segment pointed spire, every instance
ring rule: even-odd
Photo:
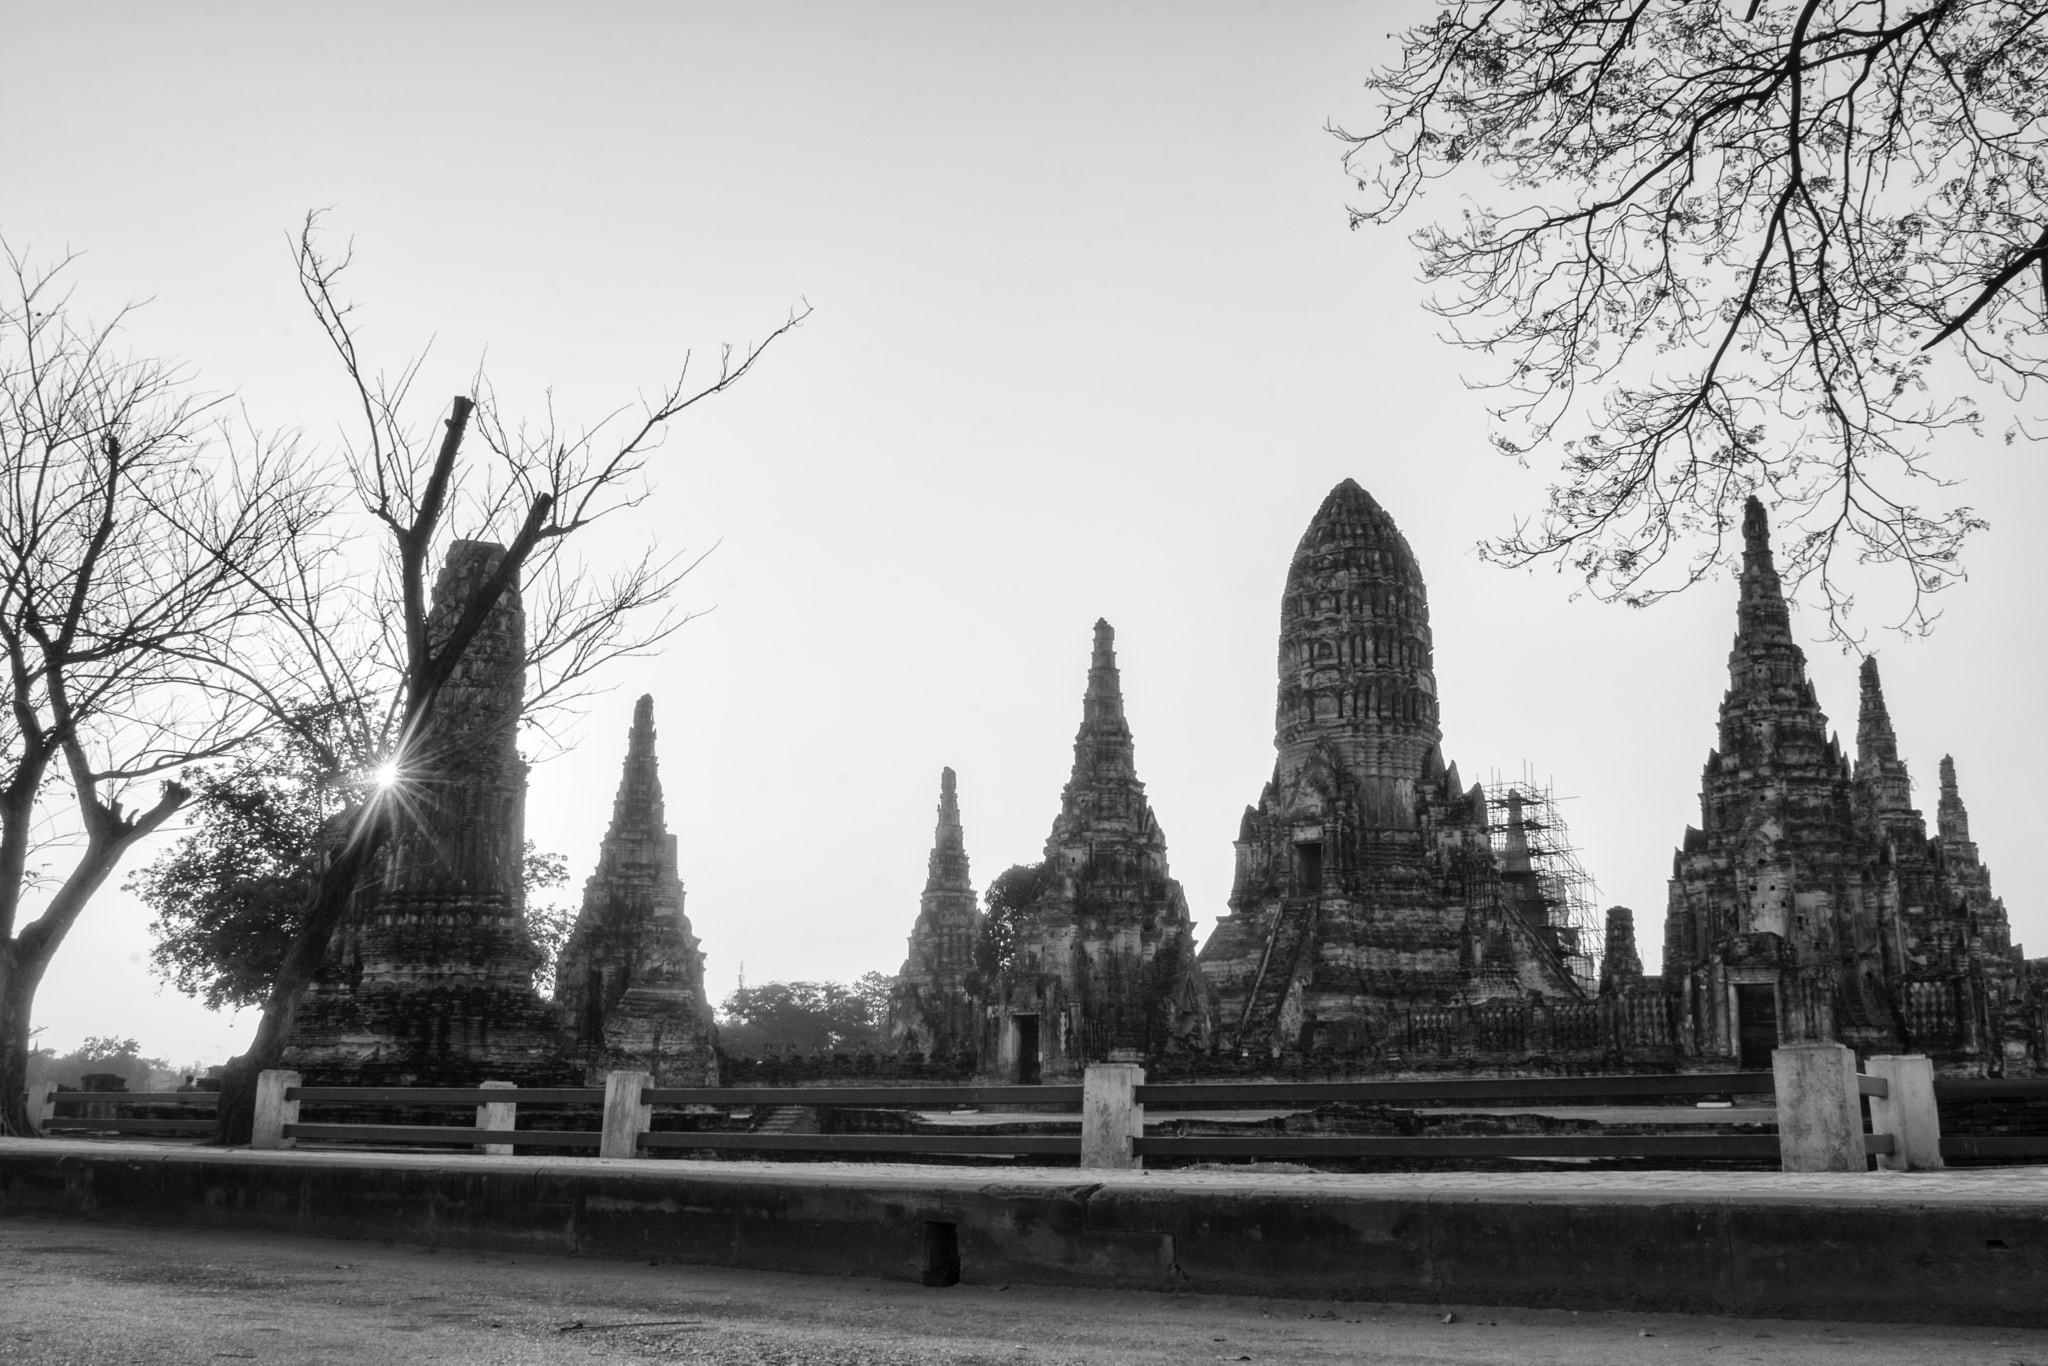
[[[1867,819],[1872,818],[1890,834],[1909,832],[1917,839],[1924,839],[1925,830],[1911,804],[1911,783],[1906,765],[1899,759],[1896,736],[1884,699],[1875,657],[1865,657],[1860,670],[1861,693],[1857,734],[1857,756],[1853,771],[1859,802]]]
[[[1089,847],[1106,839],[1144,838],[1152,817],[1136,772],[1132,734],[1126,719],[1114,646],[1114,630],[1106,620],[1096,621],[1082,720],[1075,738],[1072,774],[1062,793],[1061,812],[1047,841],[1047,857],[1068,862],[1085,861]]]
[[[1860,667],[1860,704],[1857,734],[1857,756],[1859,764],[1898,759],[1896,735],[1891,723],[1883,695],[1876,658],[1866,655]]]
[[[942,768],[936,828],[928,866],[928,877],[909,938],[907,956],[894,984],[884,1022],[884,1036],[898,1046],[949,1057],[962,1048],[973,1049],[979,1023],[979,1007],[970,1000],[964,976],[973,969],[978,910],[965,848],[954,769]]]
[[[655,749],[656,737],[651,693],[637,699],[628,736],[628,745],[606,842],[608,847],[625,838],[657,836],[666,838],[665,809]]]
[[[1782,584],[1775,567],[1766,514],[1761,502],[1753,495],[1746,500],[1743,526],[1744,544],[1737,634],[1730,659],[1731,685],[1736,691],[1767,690],[1775,686],[1799,686],[1805,683],[1803,652],[1794,641]]]
[[[651,694],[643,694],[636,702],[629,734],[629,757],[646,756],[653,754],[654,738],[653,713],[653,699]]]
[[[1092,656],[1084,702],[1084,727],[1110,725],[1127,729],[1114,646],[1115,637],[1114,628],[1104,619],[1098,619],[1094,627]]]
[[[968,891],[971,897],[971,880],[957,798],[955,771],[949,767],[942,769],[940,798],[933,846],[928,865],[927,896],[942,891]]]
[[[665,1085],[715,1085],[717,1075],[710,1008],[704,990],[702,951],[685,910],[686,893],[679,874],[677,840],[667,829],[658,760],[652,696],[642,695],[635,703],[612,817],[584,891],[582,906],[557,968],[556,1004],[576,1031],[586,1067],[597,1072],[628,1064],[651,1072]]]
[[[1753,494],[1745,499],[1743,530],[1746,554],[1760,553],[1768,563],[1770,554],[1767,515],[1760,500]]]
[[[1645,973],[1636,941],[1632,909],[1616,905],[1606,910],[1604,944],[1600,988],[1602,995],[1638,983]]]
[[[1940,762],[1940,793],[1937,817],[1938,836],[1944,844],[1968,844],[1971,840],[1967,811],[1960,797],[1954,762],[1951,756],[1945,754]]]
[[[1084,715],[1075,740],[1074,784],[1105,778],[1135,778],[1132,738],[1125,715],[1119,674],[1114,647],[1114,628],[1104,619],[1098,619],[1094,627],[1092,654],[1084,700]]]

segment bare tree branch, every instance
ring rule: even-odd
[[[60,281],[66,264],[40,272],[0,244],[6,270],[0,301],[0,684],[10,725],[0,746],[0,1133],[29,1133],[23,1095],[30,1010],[45,969],[98,890],[133,845],[163,824],[190,796],[181,782],[162,781],[152,802],[130,808],[140,783],[231,748],[266,723],[263,712],[235,691],[214,686],[268,613],[259,586],[275,577],[295,536],[325,514],[320,481],[285,456],[289,443],[232,432],[214,400],[193,395],[170,366],[118,354],[114,326],[92,330],[72,322]],[[60,848],[69,856],[56,872],[29,863]]]
[[[1352,212],[1353,227],[1395,222],[1446,179],[1473,195],[1480,205],[1414,234],[1450,340],[1505,362],[1490,379],[1499,448],[1520,461],[1541,449],[1561,457],[1545,510],[1480,547],[1498,564],[1570,566],[1597,596],[1643,605],[1697,581],[1722,561],[1743,497],[1761,490],[1796,534],[1785,558],[1786,577],[1814,591],[1836,635],[1851,639],[1848,562],[1898,565],[1908,591],[1899,626],[1927,630],[1933,595],[1962,577],[1961,546],[1984,522],[1969,506],[1924,504],[1948,486],[1928,458],[1944,432],[1978,430],[1982,417],[1971,396],[1931,385],[1928,352],[1939,346],[2018,399],[2044,377],[2048,292],[2015,287],[2031,266],[2048,267],[2048,159],[2038,74],[2048,67],[2048,4],[2000,0],[1761,0],[1739,7],[1668,0],[1445,0],[1434,20],[1403,35],[1401,61],[1367,80],[1382,105],[1376,122],[1347,140],[1346,164],[1367,201]]]
[[[368,375],[358,352],[352,305],[342,302],[338,285],[352,258],[330,259],[321,252],[318,215],[308,215],[295,246],[300,284],[356,396],[363,430],[350,438],[349,464],[359,502],[391,543],[377,582],[354,595],[387,610],[373,647],[356,624],[334,617],[313,573],[289,576],[268,602],[290,622],[278,654],[237,674],[237,693],[263,704],[281,727],[346,713],[344,731],[359,748],[336,763],[391,761],[403,772],[432,741],[441,692],[505,595],[517,589],[541,628],[529,637],[528,664],[541,674],[526,717],[561,709],[577,695],[581,681],[614,659],[651,650],[688,619],[673,610],[672,595],[689,567],[645,557],[601,584],[561,556],[568,537],[643,499],[645,463],[678,415],[742,378],[771,344],[800,324],[809,311],[802,307],[736,361],[728,347],[714,381],[692,390],[687,369],[610,442],[605,435],[617,413],[573,435],[558,431],[551,394],[540,425],[507,428],[487,379],[478,375],[476,397],[456,395],[437,444],[417,439],[401,415],[420,362],[412,363],[389,385]],[[252,1047],[228,1066],[219,1109],[221,1141],[246,1140],[256,1076],[283,1054],[302,996],[329,956],[331,943],[402,814],[388,798],[374,797],[354,807],[342,845],[325,866],[267,999]],[[452,616],[432,614],[427,576],[447,545],[458,539],[502,541],[505,550]],[[479,432],[491,460],[465,462],[464,441]]]

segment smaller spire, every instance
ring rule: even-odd
[[[1882,691],[1876,656],[1865,656],[1860,667],[1860,703],[1857,740],[1859,762],[1897,758],[1896,736],[1889,717]]]
[[[958,843],[961,831],[957,797],[956,772],[949,767],[943,767],[941,778],[941,791],[937,831],[940,842]]]
[[[1760,695],[1781,686],[1799,689],[1801,699],[1813,705],[1805,689],[1804,656],[1792,634],[1788,608],[1770,544],[1768,519],[1762,504],[1753,494],[1746,500],[1743,524],[1744,547],[1741,568],[1737,634],[1730,658],[1732,691]]]
[[[1600,991],[1604,994],[1633,985],[1642,979],[1644,971],[1635,936],[1632,908],[1615,906],[1605,912],[1605,928]]]
[[[604,849],[612,849],[621,839],[666,838],[665,811],[657,757],[652,695],[647,693],[636,701],[628,738],[628,745]]]
[[[1123,724],[1124,720],[1123,703],[1114,646],[1115,638],[1114,628],[1103,618],[1095,622],[1091,662],[1084,702],[1084,728],[1101,723]]]
[[[1104,619],[1098,619],[1094,627],[1091,662],[1084,697],[1084,714],[1075,739],[1074,782],[1084,784],[1100,779],[1130,779],[1135,777],[1132,736],[1126,719],[1114,646],[1114,628]]]
[[[1126,718],[1114,648],[1114,630],[1106,620],[1096,621],[1082,719],[1075,736],[1072,774],[1062,794],[1061,813],[1048,840],[1048,858],[1068,856],[1063,850],[1082,850],[1112,829],[1127,834],[1139,832],[1150,817],[1142,784],[1136,777],[1133,737]]]
[[[933,848],[930,855],[926,891],[928,895],[937,891],[970,889],[971,883],[957,796],[955,771],[947,767],[942,769],[941,786]]]
[[[1746,553],[1759,553],[1765,556],[1770,556],[1769,529],[1767,514],[1759,498],[1752,494],[1745,499],[1743,527]]]
[[[1899,759],[1897,740],[1884,699],[1876,658],[1866,656],[1860,668],[1860,701],[1853,775],[1865,812],[1892,834],[1910,828],[1918,838],[1924,838],[1924,827],[1912,809],[1910,779],[1906,765]]]
[[[655,736],[653,717],[653,698],[651,693],[642,695],[636,702],[629,734],[629,759],[653,755]]]
[[[1940,762],[1940,792],[1937,820],[1938,835],[1943,844],[1967,844],[1971,840],[1966,807],[1960,797],[1954,762],[1951,756],[1945,754]]]

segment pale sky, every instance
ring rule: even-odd
[[[941,766],[954,766],[976,886],[1041,852],[1070,763],[1094,619],[1114,623],[1138,762],[1202,934],[1225,909],[1237,820],[1270,774],[1279,596],[1293,546],[1330,486],[1354,476],[1402,526],[1429,583],[1446,752],[1469,780],[1529,770],[1554,784],[1603,904],[1630,904],[1655,971],[1672,849],[1696,811],[1736,610],[1727,578],[1647,612],[1570,600],[1571,580],[1484,567],[1471,547],[1539,503],[1546,479],[1492,453],[1475,358],[1436,341],[1403,230],[1346,230],[1347,181],[1324,123],[1365,120],[1362,78],[1429,4],[776,4],[12,5],[0,115],[0,234],[43,258],[74,249],[83,307],[149,299],[129,330],[135,348],[181,358],[260,421],[332,443],[347,395],[297,293],[287,238],[308,207],[327,207],[334,243],[354,237],[361,346],[393,370],[430,341],[421,423],[487,359],[509,417],[542,400],[587,421],[665,382],[684,357],[762,336],[802,299],[817,312],[736,389],[690,413],[656,462],[657,495],[585,550],[600,566],[634,543],[716,551],[685,587],[686,606],[708,610],[658,657],[618,668],[575,732],[578,744],[534,770],[527,831],[586,876],[611,806],[634,696],[653,693],[669,816],[714,999],[747,979],[844,978],[900,965],[926,867]],[[2048,953],[2032,793],[2048,766],[2040,687],[2048,652],[2045,452],[1953,435],[1939,454],[1990,520],[1931,640],[1874,635],[1894,721],[1930,820],[1939,756],[1954,753],[1979,842],[2022,941]],[[147,911],[111,889],[88,910],[43,984],[35,1016],[55,1046],[120,1033],[175,1061],[219,1061],[244,1047],[254,1023],[209,1013],[148,975]],[[1812,611],[1797,614],[1824,709],[1853,743],[1856,660],[1823,643]]]

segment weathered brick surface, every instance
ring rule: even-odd
[[[642,696],[636,703],[622,775],[612,815],[574,927],[557,967],[555,1000],[586,1083],[600,1086],[609,1070],[645,1070],[664,1086],[718,1085],[717,1034],[703,981],[703,955],[687,917],[675,836],[668,832],[657,756],[652,696]]]

